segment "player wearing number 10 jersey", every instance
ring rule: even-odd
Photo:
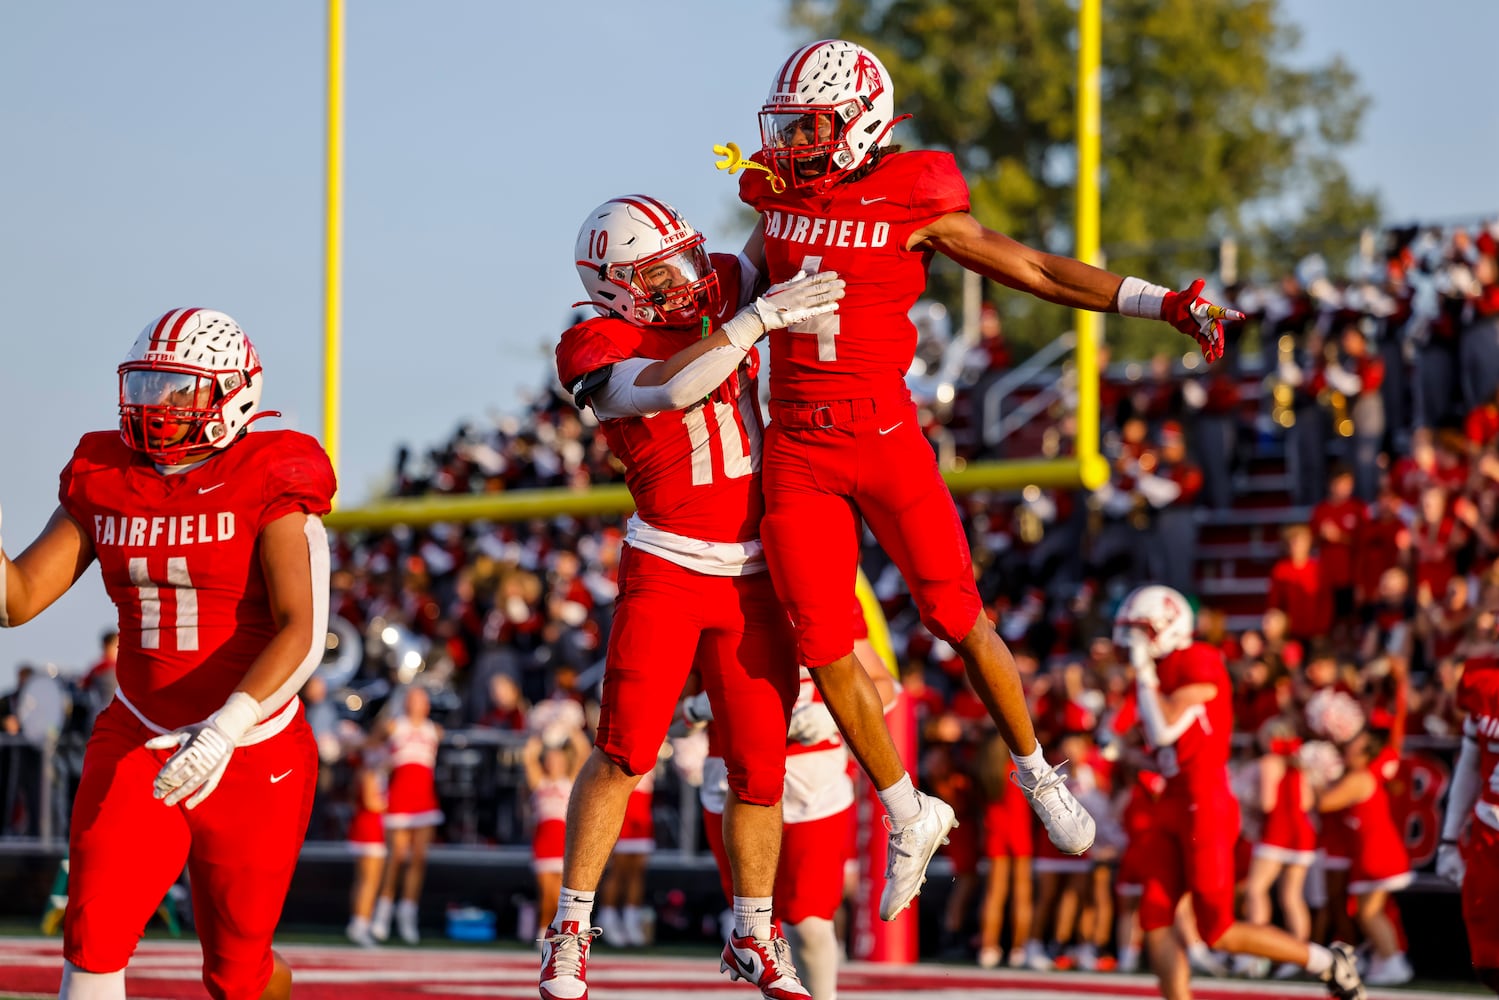
[[[735,871],[736,910],[742,917],[735,941],[725,951],[723,967],[777,1000],[807,998],[780,934],[772,930],[770,906],[780,842],[786,728],[797,689],[797,666],[789,623],[767,576],[759,539],[761,423],[755,386],[755,341],[769,329],[835,308],[843,286],[833,273],[786,283],[754,299],[755,273],[744,273],[737,257],[707,254],[703,237],[667,204],[635,194],[603,203],[585,219],[576,242],[576,266],[597,315],[565,331],[557,348],[558,375],[579,406],[591,406],[614,455],[621,461],[638,512],[630,519],[606,661],[596,746],[575,781],[569,801],[562,886],[556,918],[543,934],[542,1000],[580,1000],[587,995],[586,970],[594,893],[619,833],[632,788],[654,767],[684,683],[696,663],[722,727],[730,790],[723,828]]]
[[[257,414],[263,379],[255,348],[230,316],[210,310],[181,308],[146,325],[120,369],[121,431],[86,434],[61,475],[60,505],[39,539],[11,562],[0,551],[0,625],[22,625],[60,597],[95,559],[119,617],[118,693],[98,719],[88,744],[70,827],[70,900],[65,919],[62,1000],[124,1000],[124,969],[151,914],[187,864],[204,961],[203,980],[213,998],[289,997],[291,973],[270,947],[308,822],[317,773],[317,746],[294,696],[321,660],[327,623],[328,549],[320,518],[329,508],[335,484],[329,461],[314,438],[288,431],[246,433]]]

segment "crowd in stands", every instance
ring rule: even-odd
[[[1133,769],[1119,722],[1131,676],[1110,638],[1110,613],[1127,589],[1146,580],[1166,583],[1199,600],[1200,637],[1221,647],[1230,666],[1246,762],[1271,752],[1253,738],[1282,726],[1287,740],[1308,736],[1303,709],[1320,689],[1337,689],[1356,699],[1373,727],[1441,737],[1458,732],[1454,692],[1465,663],[1499,654],[1499,226],[1386,232],[1384,248],[1339,275],[1315,259],[1272,284],[1231,283],[1223,297],[1250,317],[1231,332],[1228,356],[1210,371],[1187,369],[1173,356],[1113,365],[1104,351],[1103,436],[1112,478],[1094,493],[1029,489],[1022,495],[973,494],[960,498],[988,611],[1015,652],[1046,747],[1074,761],[1073,779],[1107,820],[1095,859],[1078,870],[1035,862],[1034,873],[1006,865],[1009,891],[966,889],[945,919],[947,947],[997,962],[993,908],[1011,902],[1014,963],[1097,965],[1103,944],[1120,937],[1120,957],[1130,960],[1126,935],[1115,935],[1109,870],[1126,843]],[[433,691],[433,716],[444,725],[537,736],[556,702],[576,703],[590,721],[617,588],[623,518],[567,516],[513,523],[471,523],[341,534],[335,538],[332,611],[368,637],[396,626],[422,651],[418,682]],[[553,384],[522,414],[487,426],[465,425],[437,448],[397,454],[391,493],[399,497],[593,485],[621,479],[594,420]],[[922,629],[898,574],[876,549],[864,564],[891,625],[905,691],[917,707],[922,741],[921,778],[931,788],[969,807],[962,829],[984,830],[983,810],[1004,792],[989,722],[951,649]],[[1264,455],[1285,465],[1272,523],[1284,551],[1268,568],[1258,615],[1224,611],[1200,585],[1199,536],[1242,501]],[[934,441],[947,412],[974,415],[976,393],[1013,360],[992,306],[959,367],[954,405],[931,409]],[[379,703],[325,690],[314,693],[332,762],[358,749]],[[361,682],[407,680],[373,640],[358,674]],[[1065,396],[1047,415],[1056,430],[1046,446],[1065,450],[1074,420]],[[340,787],[330,780],[327,836],[338,836]],[[977,942],[975,907],[991,912]],[[7,802],[11,821],[28,807]],[[986,457],[976,444],[963,457]]]

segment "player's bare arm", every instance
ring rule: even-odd
[[[906,248],[913,251],[935,250],[965,267],[1010,287],[1058,304],[1101,312],[1117,312],[1118,293],[1124,278],[1074,259],[1042,252],[984,226],[968,212],[955,212],[941,217],[911,235]]]
[[[906,249],[937,251],[969,269],[1011,287],[1061,305],[1168,322],[1180,332],[1195,339],[1209,363],[1223,356],[1223,321],[1243,320],[1243,313],[1212,304],[1201,296],[1204,284],[1201,278],[1179,292],[1132,277],[1122,277],[1071,258],[1042,252],[985,227],[968,212],[955,212],[941,217],[911,235]]]
[[[60,506],[37,539],[14,560],[8,559],[0,547],[0,627],[15,627],[29,621],[56,601],[78,580],[94,559],[93,544],[82,526]]]

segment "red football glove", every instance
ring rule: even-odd
[[[1183,291],[1168,293],[1161,302],[1161,318],[1183,333],[1196,339],[1205,360],[1210,364],[1220,359],[1224,352],[1224,340],[1223,321],[1242,321],[1245,317],[1241,312],[1209,302],[1200,295],[1206,281],[1199,278]]]

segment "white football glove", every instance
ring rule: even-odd
[[[668,732],[669,738],[680,739],[703,727],[713,718],[711,706],[706,691],[701,691],[683,700],[678,716],[673,722]]]
[[[1159,683],[1156,664],[1148,649],[1149,640],[1140,628],[1131,628],[1129,648],[1131,664],[1135,672],[1137,683],[1152,687],[1158,687]]]
[[[812,702],[795,710],[791,717],[788,729],[788,739],[809,746],[824,742],[838,735],[839,731],[836,723],[826,705],[821,702]]]
[[[167,806],[175,806],[190,795],[185,805],[190,810],[202,803],[217,787],[239,742],[261,719],[260,703],[247,693],[237,691],[228,699],[223,707],[205,720],[156,737],[144,744],[147,749],[156,750],[179,748],[160,769],[153,784],[153,795]]]
[[[844,296],[845,283],[834,270],[810,274],[799,272],[787,281],[772,286],[748,307],[756,312],[767,332],[802,323],[812,317],[836,311],[838,302]]]
[[[1465,876],[1465,863],[1458,845],[1453,843],[1442,843],[1437,850],[1435,869],[1437,875],[1457,886],[1461,887]]]

